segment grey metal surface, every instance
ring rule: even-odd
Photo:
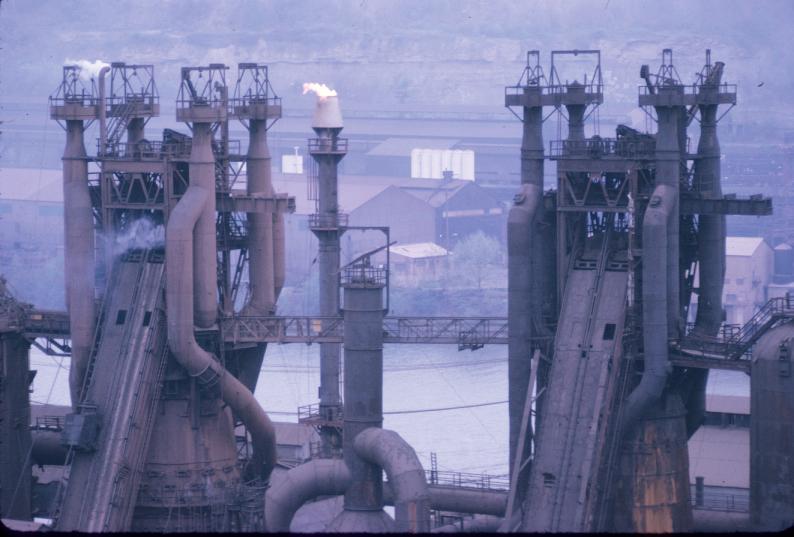
[[[598,484],[593,482],[601,462],[603,440],[607,423],[605,414],[612,391],[614,377],[619,368],[613,366],[620,356],[626,301],[627,273],[623,271],[604,271],[608,248],[602,248],[599,268],[595,270],[572,270],[569,275],[557,333],[554,356],[547,386],[548,393],[553,394],[545,399],[538,422],[536,449],[530,473],[522,531],[587,531],[589,510]]]
[[[319,496],[331,496],[344,494],[350,483],[350,473],[344,461],[337,459],[315,459],[290,470],[269,489],[266,495],[265,504],[266,521],[268,532],[287,532],[295,512],[306,502]]]
[[[676,203],[675,190],[667,185],[663,184],[657,186],[646,210],[642,226],[643,232],[644,249],[642,275],[643,279],[642,299],[643,303],[643,313],[644,371],[639,384],[635,387],[626,400],[620,429],[626,433],[661,395],[664,389],[670,369],[668,358],[668,339],[671,331],[669,324],[671,318],[669,314],[670,306],[669,302],[673,293],[668,287],[670,279],[665,276],[669,268],[669,257],[672,246],[668,243],[671,220],[678,217],[673,209]]]
[[[777,531],[791,527],[794,522],[794,455],[791,448],[794,442],[794,323],[788,322],[771,330],[758,341],[754,350],[751,381],[750,464],[750,511],[752,521],[768,531]]]
[[[108,292],[96,354],[91,359],[91,373],[84,400],[94,405],[101,421],[101,426],[96,452],[72,452],[57,528],[62,531],[121,531],[129,527],[154,419],[152,409],[158,397],[165,357],[166,340],[162,298],[164,267],[162,260],[151,262],[146,252],[139,252],[136,259],[121,260],[116,264]]]
[[[401,532],[424,533],[430,530],[430,495],[423,468],[413,448],[395,432],[378,428],[371,428],[358,433],[353,442],[353,447],[357,454],[365,460],[381,467],[386,474],[393,494],[395,509],[395,530]]]
[[[198,345],[194,334],[193,299],[194,229],[202,214],[207,211],[209,192],[198,185],[191,185],[172,212],[166,231],[166,286],[168,329],[168,342],[175,359],[187,370],[188,374],[207,387],[219,383],[222,398],[243,422],[251,435],[254,452],[251,461],[256,476],[264,480],[268,478],[276,462],[275,432],[269,418],[249,390],[223,367],[213,356]],[[213,253],[213,267],[215,262]]]

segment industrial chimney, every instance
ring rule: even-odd
[[[320,316],[333,317],[339,314],[339,299],[338,276],[340,261],[340,237],[347,224],[347,215],[339,212],[337,165],[347,152],[347,139],[337,137],[344,127],[338,97],[335,91],[322,84],[306,83],[303,92],[313,91],[318,95],[312,121],[312,127],[318,137],[308,140],[309,152],[317,164],[317,188],[316,211],[309,219],[310,228],[319,240],[318,260],[319,272]],[[319,391],[321,421],[328,423],[338,422],[342,404],[339,387],[340,365],[340,345],[336,343],[320,343],[321,379]],[[321,426],[322,456],[330,456],[332,449],[341,447],[339,427]]]

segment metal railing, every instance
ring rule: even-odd
[[[308,140],[308,149],[310,153],[319,153],[340,154],[348,152],[348,138],[312,138]]]
[[[486,344],[507,344],[507,318],[501,317],[474,318],[470,317],[385,317],[383,325],[383,343],[400,343],[457,344],[459,349],[479,348]],[[264,316],[229,316],[221,320],[223,334],[227,341],[239,342],[310,343],[342,343],[343,329],[343,317],[302,316],[290,317]]]
[[[449,471],[425,470],[426,477],[428,485],[455,487],[458,488],[469,488],[507,491],[510,487],[509,477],[505,476],[494,476],[486,474],[478,474]]]
[[[134,143],[119,142],[115,143],[109,143],[103,148],[99,139],[97,145],[98,156],[109,159],[128,160],[161,160],[166,158],[173,159],[188,159],[193,144],[189,141],[181,142],[173,142],[151,141],[145,140]],[[229,140],[229,154],[240,154],[241,148],[241,140]],[[213,152],[217,158],[223,155],[220,144],[213,144]]]
[[[705,486],[699,494],[696,484],[690,484],[690,503],[694,509],[730,512],[748,513],[750,500],[749,493],[749,489],[728,487],[712,486]]]
[[[308,224],[310,229],[335,229],[347,227],[349,222],[349,214],[339,212],[335,214],[324,214],[316,213],[308,216]]]
[[[341,274],[341,283],[344,285],[381,287],[386,285],[387,279],[387,269],[379,267],[359,265],[361,266],[349,266],[344,268]]]
[[[698,84],[684,85],[682,84],[684,95],[698,95],[702,89],[709,89],[714,87],[706,84]],[[737,93],[737,84],[722,83],[718,87],[718,94],[726,94],[728,95]],[[653,91],[646,85],[638,85],[638,95],[642,96],[655,95],[658,88],[654,86]]]
[[[57,415],[55,416],[37,416],[35,422],[34,429],[43,430],[61,431],[63,429],[65,421],[65,416]]]
[[[550,158],[584,158],[595,159],[614,156],[637,160],[646,160],[655,158],[655,141],[647,140],[612,138],[591,138],[584,140],[556,140],[550,141]]]
[[[723,330],[718,337],[699,336],[689,334],[680,341],[680,348],[687,352],[695,352],[733,360],[746,359],[748,354],[752,347],[763,334],[782,320],[789,319],[794,319],[794,297],[788,295],[771,299],[746,323],[739,328],[731,327]]]

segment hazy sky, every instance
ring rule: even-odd
[[[709,0],[638,1],[634,0],[549,1],[367,0],[246,1],[242,0],[145,0],[108,2],[101,0],[4,0],[0,6],[1,100],[35,101],[45,98],[58,85],[61,66],[66,58],[154,63],[164,105],[174,101],[179,66],[223,62],[233,66],[246,60],[269,63],[274,86],[292,107],[311,106],[298,98],[302,82],[312,79],[331,84],[347,97],[347,106],[386,107],[396,104],[502,106],[504,86],[518,81],[528,49],[540,49],[546,68],[551,49],[600,48],[607,94],[605,110],[624,111],[636,105],[639,65],[648,62],[655,71],[662,48],[673,47],[679,74],[688,83],[703,63],[705,48],[711,47],[714,59],[726,61],[726,80],[739,83],[740,115],[791,108],[794,98],[794,76],[787,67],[794,64],[794,49],[786,47],[794,14],[794,2],[787,0],[753,1]]]

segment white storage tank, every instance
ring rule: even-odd
[[[415,148],[411,150],[411,163],[410,178],[416,178],[421,177],[421,149]]]
[[[473,181],[475,178],[475,156],[473,150],[463,150],[462,153],[462,168],[460,176],[460,179],[469,180]]]

